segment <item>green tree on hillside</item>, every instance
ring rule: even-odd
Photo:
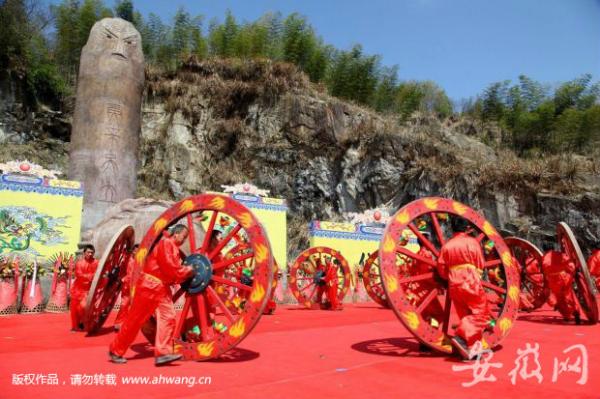
[[[101,0],[85,0],[82,2],[75,0],[64,0],[61,4],[50,7],[55,18],[56,36],[56,58],[61,69],[69,82],[75,82],[78,69],[81,50],[86,43],[88,39],[90,31],[95,22],[103,18],[112,16],[111,10],[107,8]]]
[[[118,17],[130,22],[135,23],[135,15],[134,6],[132,0],[117,0],[114,7],[114,13],[115,17]]]
[[[57,69],[46,38],[43,33],[50,22],[50,16],[35,0],[6,0],[0,7],[0,24],[2,28],[0,32],[0,74],[9,74],[20,83],[25,92],[26,106],[34,108],[40,100],[56,105],[66,91],[66,86]]]

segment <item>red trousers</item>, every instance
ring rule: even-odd
[[[275,293],[278,283],[278,281],[276,277],[274,277],[272,285],[272,289],[269,300],[263,312],[263,314],[273,314],[275,310],[277,305],[275,301],[274,300]]]
[[[72,329],[80,329],[80,324],[84,322],[84,319],[86,310],[85,305],[86,307],[87,292],[79,290],[72,290],[71,295],[70,303],[70,307],[71,323]]]
[[[561,272],[559,273],[552,273],[547,276],[547,282],[555,300],[555,305],[557,309],[561,314],[565,320],[570,320],[577,308],[575,295],[573,291],[573,278],[568,272]]]
[[[333,265],[329,265],[327,269],[325,278],[327,286],[326,293],[329,302],[332,310],[337,310],[340,306],[338,296],[338,267]]]
[[[332,310],[337,310],[340,305],[339,306],[338,293],[338,280],[336,280],[338,279],[332,280],[327,283],[327,297],[330,304]]]
[[[468,265],[461,265],[450,268],[448,276],[449,286],[449,294],[460,319],[459,325],[455,332],[457,336],[463,338],[469,347],[482,338],[483,332],[488,325],[491,318],[487,297],[482,285],[479,273],[476,267]]]
[[[154,345],[155,356],[161,356],[173,353],[173,337],[176,321],[176,314],[171,293],[169,287],[165,286],[159,279],[144,273],[140,278],[135,288],[135,296],[132,301],[128,314],[119,332],[110,345],[110,351],[116,355],[123,356],[136,337],[142,326],[154,313],[157,320],[156,338]]]
[[[121,325],[127,316],[130,304],[130,291],[129,287],[123,286],[121,293],[121,301],[119,311],[117,315],[115,320],[114,325]]]

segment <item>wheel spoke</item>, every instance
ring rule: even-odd
[[[238,256],[237,257],[221,261],[213,264],[212,267],[213,271],[215,271],[245,260],[254,256],[254,252],[251,252],[246,254]]]
[[[223,311],[224,314],[228,320],[232,323],[233,323],[234,318],[233,316],[227,307],[220,298],[211,286],[208,286],[206,290],[207,294],[214,300]]]
[[[412,222],[408,226],[409,228],[426,247],[437,257],[439,256],[439,252],[437,249],[430,240],[423,235],[416,227]]]
[[[188,234],[190,249],[190,253],[194,253],[196,250],[196,241],[194,225],[191,212],[187,214]]]
[[[437,215],[437,214],[433,212],[429,214],[431,219],[440,245],[444,245],[445,243],[444,235],[438,220]]]
[[[198,309],[198,314],[200,325],[202,340],[207,342],[208,338],[208,315],[207,302],[203,292],[202,294],[197,295],[196,298]]]
[[[299,292],[302,292],[306,290],[307,288],[312,286],[316,284],[314,282],[310,282],[312,283],[308,284],[299,290]]]
[[[537,259],[536,259],[533,257],[529,259],[529,261],[524,262],[525,267],[529,266],[530,265],[535,262],[537,262]]]
[[[506,294],[506,289],[496,285],[482,280],[481,282],[483,286],[501,294]]]
[[[174,337],[180,337],[181,335],[181,330],[184,323],[189,312],[190,307],[192,299],[190,296],[187,296],[185,300],[184,305],[175,329]]]
[[[309,301],[312,301],[313,300],[313,296],[314,296],[316,292],[318,287],[317,288],[316,284],[312,291],[310,295],[307,297]]]
[[[435,267],[437,263],[433,260],[422,256],[412,252],[407,249],[402,247],[398,247],[397,249],[396,247],[396,252],[397,252],[411,258],[429,265]]]
[[[242,225],[241,224],[237,224],[235,228],[233,228],[225,238],[219,242],[219,244],[212,251],[208,256],[209,260],[212,260],[229,242],[239,231],[242,227]]]
[[[417,313],[422,313],[423,310],[427,308],[427,307],[432,301],[434,299],[437,297],[437,289],[432,289],[429,293],[423,300],[417,309]]]
[[[502,260],[500,259],[496,259],[494,260],[485,262],[484,267],[485,268],[489,268],[501,265],[502,264]]]
[[[213,211],[209,225],[205,233],[205,234],[202,246],[199,252],[204,254],[207,250],[210,242],[210,238],[214,229],[215,223],[218,215],[218,211]]]
[[[213,275],[212,279],[214,282],[226,285],[237,288],[244,291],[250,292],[252,289],[252,287],[247,285],[232,281],[222,277]]]
[[[433,279],[434,275],[433,272],[428,272],[430,273],[426,273],[408,277],[403,278],[398,280],[399,285],[400,284],[405,284],[424,280]]]

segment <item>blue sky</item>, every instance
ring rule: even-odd
[[[525,74],[539,81],[551,84],[572,79],[584,73],[592,73],[596,80],[600,75],[600,0],[343,0],[156,0],[150,1],[134,0],[135,6],[145,15],[152,11],[169,22],[179,6],[184,6],[192,15],[203,14],[208,22],[213,16],[223,20],[226,9],[230,9],[238,20],[252,21],[269,11],[279,11],[286,15],[295,11],[305,15],[325,41],[345,50],[360,42],[367,54],[380,54],[384,65],[399,65],[399,79],[433,80],[445,89],[452,99],[457,100],[478,94],[491,82],[508,79],[516,80],[519,74]],[[108,5],[113,0],[104,0]]]

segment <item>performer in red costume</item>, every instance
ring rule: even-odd
[[[71,331],[84,331],[83,319],[85,314],[86,298],[96,271],[99,261],[94,258],[95,250],[94,245],[85,245],[83,253],[83,257],[78,260],[75,265],[75,279],[70,291],[71,299],[70,305],[71,323]]]
[[[333,259],[327,263],[325,275],[326,287],[327,298],[329,305],[330,310],[342,310],[343,307],[338,298],[338,273],[339,267],[337,259]]]
[[[173,353],[173,336],[175,328],[175,319],[176,315],[171,293],[171,285],[182,282],[192,276],[193,269],[187,266],[183,266],[179,248],[184,242],[189,234],[186,226],[179,224],[172,229],[172,235],[161,238],[152,250],[144,265],[143,271],[134,288],[131,304],[128,315],[119,332],[110,345],[109,350],[110,360],[115,363],[125,363],[126,359],[123,356],[135,338],[138,332],[147,319],[156,312],[157,324],[155,344],[155,365],[160,366],[180,359],[182,355]]]
[[[581,323],[579,312],[577,308],[575,294],[573,290],[573,282],[576,266],[565,253],[555,250],[553,244],[547,243],[544,246],[545,253],[542,262],[542,267],[546,280],[554,298],[555,304],[555,309],[559,311],[565,320],[570,321],[573,317],[577,325]]]
[[[315,265],[314,276],[314,282],[316,286],[316,297],[315,302],[323,308],[324,307],[322,302],[323,296],[326,292],[327,286],[325,278],[326,276],[326,267],[318,254],[312,255],[312,261],[308,260],[311,266]]]
[[[596,245],[596,249],[592,251],[592,253],[587,261],[590,273],[596,284],[596,287],[600,289],[600,241]]]
[[[114,325],[114,329],[118,331],[126,317],[129,309],[130,304],[131,290],[131,284],[132,274],[135,267],[135,255],[137,254],[138,244],[135,244],[132,249],[128,262],[126,266],[126,275],[122,278],[121,293],[121,301],[119,311],[116,317]]]
[[[455,331],[455,335],[450,341],[464,359],[470,358],[469,350],[477,341],[481,339],[484,331],[489,325],[492,318],[486,294],[483,288],[480,275],[485,263],[481,247],[478,241],[470,235],[472,229],[466,220],[457,217],[451,219],[453,230],[456,234],[442,246],[437,266],[440,276],[448,281],[449,289],[449,294],[460,320],[459,324]]]

